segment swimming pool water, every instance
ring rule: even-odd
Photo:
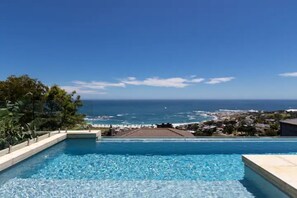
[[[0,173],[0,197],[164,197],[264,197],[261,190],[244,180],[244,166],[241,159],[242,154],[256,153],[260,154],[269,153],[297,153],[297,141],[198,141],[111,141],[67,140],[7,170]]]
[[[29,178],[38,179],[73,179],[108,180],[178,180],[196,180],[213,181],[236,180],[243,179],[243,168],[240,155],[170,155],[166,156],[160,155],[105,155],[99,154],[73,155],[62,154],[49,162],[39,169],[34,172]]]

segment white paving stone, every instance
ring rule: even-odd
[[[286,193],[292,197],[297,197],[297,155],[244,155],[243,158],[245,165],[252,169],[257,173],[262,176],[270,182]]]

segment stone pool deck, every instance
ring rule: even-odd
[[[68,131],[67,134],[67,139],[96,139],[100,137],[101,137],[101,131]]]
[[[31,140],[12,147],[10,151],[7,149],[3,150],[8,152],[2,156],[0,156],[0,171],[4,170],[40,152],[66,139],[78,139],[76,138],[85,139],[94,139],[94,140],[100,137],[101,137],[101,131],[62,131],[58,132],[53,132],[39,137],[39,141],[38,139]]]
[[[263,177],[268,181],[277,187],[291,197],[297,197],[297,155],[244,155],[242,158],[246,166],[250,168],[255,172]]]

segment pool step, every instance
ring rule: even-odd
[[[297,155],[244,155],[242,158],[246,166],[250,168],[255,172],[277,187],[289,196],[292,197],[297,197]]]

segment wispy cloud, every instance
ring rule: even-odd
[[[151,78],[147,78],[143,80],[138,80],[134,77],[128,77],[127,79],[120,81],[123,83],[127,85],[134,85],[138,86],[141,85],[146,86],[161,87],[165,87],[182,88],[186,87],[192,84],[200,83],[201,82],[205,80],[202,78],[192,78],[188,79],[179,77],[169,78],[161,78],[155,77]]]
[[[288,72],[290,73],[285,73],[279,74],[279,76],[286,77],[297,77],[297,72]]]
[[[62,86],[62,88],[69,92],[69,93],[75,90],[78,94],[98,94],[102,95],[107,93],[101,90],[103,90],[109,87],[123,87],[127,86],[125,84],[121,82],[114,83],[95,81],[88,82],[80,81],[73,81],[71,86]]]
[[[200,83],[204,81],[206,79],[202,78],[194,78],[190,80],[187,80],[187,82],[194,83]]]
[[[101,82],[93,81],[89,82],[77,81],[73,81],[73,85],[74,84],[77,86],[88,89],[104,89],[108,87],[125,87],[125,84],[121,82],[117,83]]]
[[[74,91],[75,91],[79,94],[83,94],[98,95],[102,95],[107,93],[105,92],[92,89],[85,89],[81,87],[77,86],[62,86],[60,87],[66,91],[66,92],[70,93]]]
[[[235,79],[234,77],[222,77],[218,78],[212,78],[210,79],[206,82],[204,83],[209,84],[213,84],[211,85],[215,84],[218,84],[227,82],[231,81]]]
[[[124,88],[128,86],[147,86],[154,87],[177,88],[184,88],[192,85],[197,84],[204,82],[207,84],[217,84],[226,82],[230,81],[234,79],[234,77],[212,78],[207,80],[203,78],[199,78],[194,75],[187,78],[180,77],[164,78],[154,77],[142,79],[138,79],[135,77],[128,77],[124,79],[120,80],[116,82],[91,81],[90,82],[84,81],[74,81],[68,86],[61,86],[68,92],[77,91],[77,93],[82,94],[106,94],[105,90],[112,87],[115,88]]]

